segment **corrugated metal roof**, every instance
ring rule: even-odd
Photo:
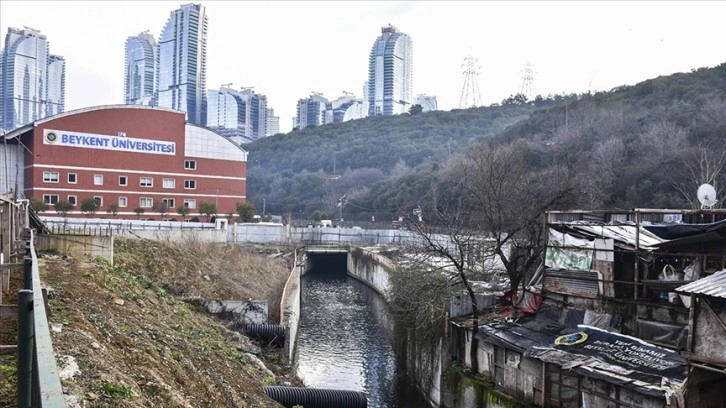
[[[624,224],[622,225],[595,225],[578,222],[571,223],[553,224],[549,226],[555,229],[560,229],[557,227],[564,227],[569,228],[587,236],[594,237],[609,238],[633,248],[635,248],[637,242],[638,246],[641,250],[652,251],[656,249],[658,245],[666,241],[648,230],[642,225],[637,228],[633,225]]]
[[[722,298],[726,298],[726,269],[704,278],[686,284],[675,289],[678,292],[699,294]]]

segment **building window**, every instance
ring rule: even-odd
[[[184,183],[184,188],[187,189],[196,189],[196,181],[194,180],[185,180]]]
[[[188,208],[192,209],[196,208],[196,200],[194,199],[185,199],[184,202],[184,206],[188,207]]]
[[[76,184],[77,182],[77,174],[75,173],[68,173],[68,183],[71,184]]]
[[[74,206],[78,205],[77,204],[77,196],[73,195],[69,195],[68,198],[68,202]]]
[[[141,199],[140,197],[140,207],[143,208],[152,208],[153,206],[153,199],[151,198],[146,198],[142,197]]]
[[[164,178],[163,181],[163,188],[175,188],[175,179],[171,178]]]
[[[184,168],[190,170],[195,170],[196,168],[196,161],[192,160],[185,160],[184,164]]]
[[[47,204],[54,204],[58,203],[59,199],[59,196],[55,194],[49,194],[47,195],[43,195],[43,201]]]
[[[94,196],[94,200],[98,208],[102,207],[103,201],[102,197],[100,196]]]
[[[57,172],[43,172],[43,182],[59,183],[59,173]]]
[[[127,186],[128,182],[127,176],[119,176],[119,186]]]
[[[175,207],[175,200],[172,198],[165,198],[161,201],[165,204],[166,204],[169,209],[174,209]]]
[[[118,206],[124,208],[128,206],[128,202],[127,197],[119,197],[119,199]]]
[[[152,187],[153,185],[153,178],[149,177],[141,177],[140,180],[140,186],[143,187]]]
[[[98,174],[94,174],[94,185],[103,185],[103,175]]]

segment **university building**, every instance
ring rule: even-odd
[[[190,208],[186,219],[200,215],[200,203],[215,203],[218,215],[236,211],[236,205],[246,201],[246,168],[247,152],[227,138],[210,130],[187,122],[183,111],[139,105],[114,105],[85,108],[38,120],[8,132],[0,142],[0,155],[4,161],[0,175],[0,193],[11,196],[16,193],[44,201],[49,207],[47,212],[55,215],[54,204],[65,199],[76,206],[67,217],[84,217],[79,206],[84,199],[93,198],[99,206],[95,217],[126,219],[151,218],[182,218],[176,211],[181,205]],[[154,213],[154,204],[167,203],[168,214]],[[119,207],[116,214],[107,213],[113,204]]]

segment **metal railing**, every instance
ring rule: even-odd
[[[37,258],[34,245],[34,232],[30,229],[29,246],[24,262],[24,289],[19,290],[18,299],[18,332],[17,355],[17,399],[19,408],[39,407],[46,408],[66,407],[52,344],[44,298],[41,286]]]

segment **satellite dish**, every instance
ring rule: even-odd
[[[716,198],[716,193],[715,189],[712,185],[708,184],[702,184],[697,191],[697,196],[700,203],[701,203],[702,209],[709,208],[709,209],[715,205],[717,201]]]

